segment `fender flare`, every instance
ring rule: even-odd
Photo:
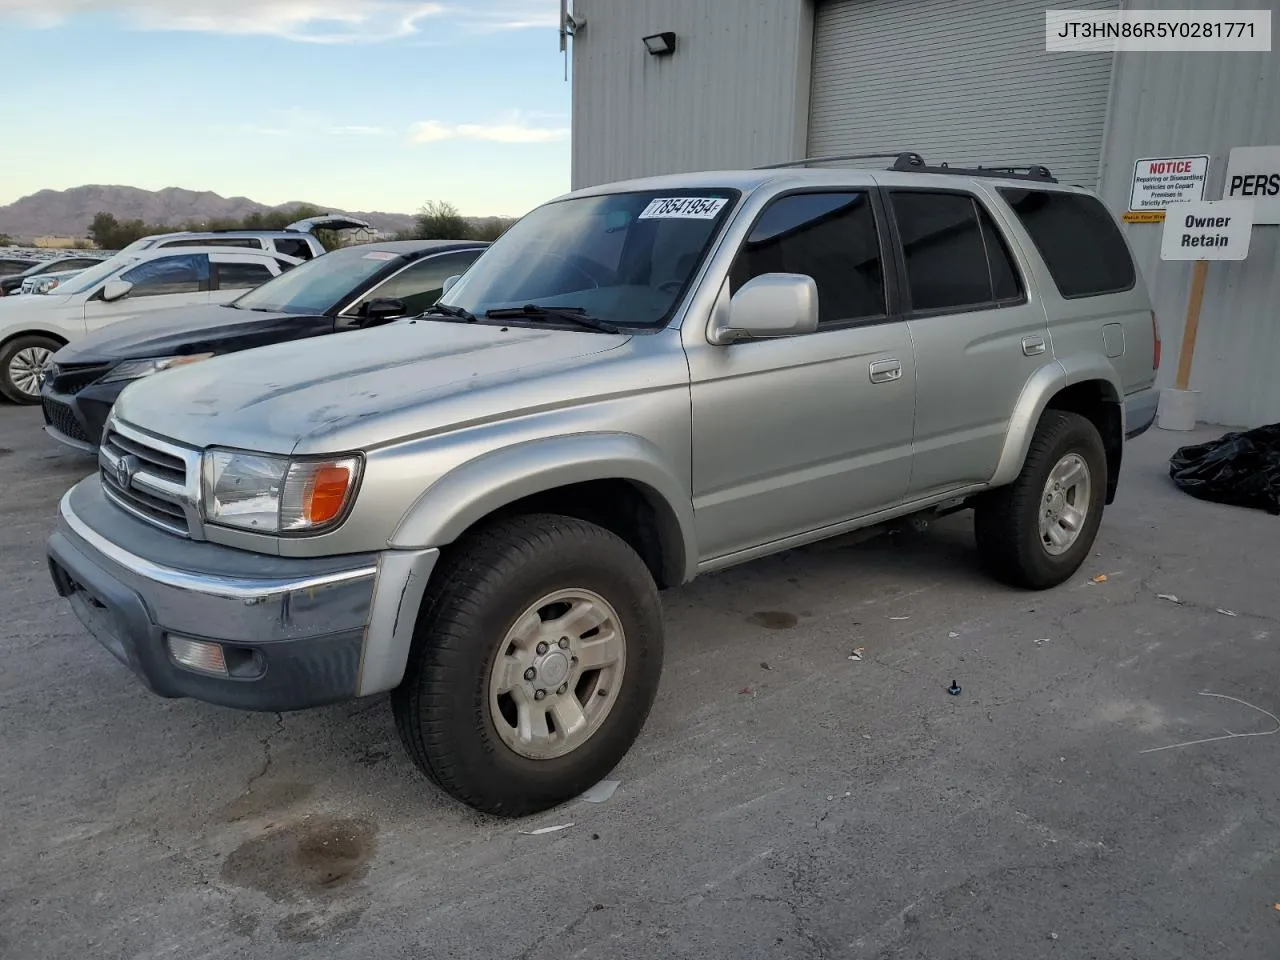
[[[69,341],[63,333],[50,325],[35,322],[16,325],[10,328],[0,331],[0,347],[22,336],[43,336],[57,340],[66,345]]]
[[[565,486],[597,480],[620,480],[632,483],[653,508],[657,517],[666,577],[671,584],[688,581],[696,570],[697,552],[691,494],[666,466],[663,454],[653,443],[632,434],[594,432],[532,440],[495,450],[458,465],[431,484],[402,517],[388,544],[396,550],[446,546],[483,518],[520,499]]]
[[[1008,428],[996,470],[989,483],[993,487],[1002,486],[1012,482],[1020,473],[1040,418],[1052,398],[1062,390],[1076,384],[1092,381],[1100,381],[1106,385],[1106,400],[1119,404],[1123,424],[1123,407],[1118,377],[1114,368],[1095,359],[1068,359],[1043,366],[1028,379],[1020,395]]]

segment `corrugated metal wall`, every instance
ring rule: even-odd
[[[573,104],[572,183],[575,188],[632,177],[674,172],[756,166],[795,158],[803,148],[812,34],[811,5],[805,0],[575,0],[574,11],[587,21],[573,43]],[[677,33],[677,50],[672,57],[655,57],[647,54],[641,38],[664,30]]]
[[[1207,154],[1211,157],[1206,199],[1221,199],[1229,149],[1234,146],[1280,144],[1280,53],[1151,53],[1118,54],[1103,156],[1102,192],[1108,206],[1119,215],[1127,209],[1134,163],[1141,157]],[[1280,226],[1258,226],[1253,229],[1249,258],[1241,263],[1217,262],[1209,266],[1191,387],[1200,391],[1199,416],[1209,423],[1247,426],[1280,421]],[[1160,261],[1161,224],[1124,225],[1155,302],[1165,345],[1160,382],[1170,386],[1176,370],[1192,264]],[[1260,6],[1256,1],[1213,0],[1217,9],[1248,9]],[[1193,9],[1197,4],[1131,3],[1133,9]]]
[[[1064,181],[1096,187],[1111,70],[1111,55],[1048,54],[1044,49],[1045,0],[1003,0],[981,3],[957,3],[953,0],[824,0],[816,9],[808,153],[813,156],[907,149],[918,150],[929,161],[955,164],[1044,163]],[[1074,0],[1062,5],[1073,9],[1115,9],[1116,0]]]

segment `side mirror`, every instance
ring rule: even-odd
[[[107,302],[114,302],[127,297],[133,288],[133,283],[123,280],[113,279],[106,282],[102,289],[101,299]]]
[[[456,283],[461,279],[461,275],[454,275],[444,279],[441,296],[447,294]]]
[[[377,298],[366,302],[361,311],[362,317],[366,324],[379,323],[406,316],[408,309],[403,300],[395,298]]]
[[[774,338],[810,333],[818,328],[818,293],[815,281],[807,275],[781,273],[759,275],[745,283],[731,299],[726,310],[717,317],[709,333],[709,338],[713,343],[724,345],[742,340]]]

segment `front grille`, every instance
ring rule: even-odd
[[[73,365],[59,364],[51,367],[46,373],[46,378],[51,390],[59,394],[75,395],[107,373],[111,368],[112,364],[91,364]]]
[[[198,454],[151,438],[111,421],[106,428],[99,453],[101,482],[106,495],[121,508],[139,518],[183,537],[191,537],[196,498],[193,492]]]
[[[46,422],[52,428],[70,439],[86,442],[91,442],[71,408],[67,404],[43,396],[42,401],[43,412]]]

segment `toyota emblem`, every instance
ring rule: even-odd
[[[128,489],[130,485],[137,466],[136,459],[129,455],[121,457],[115,464],[115,469],[116,479],[119,485],[123,489]]]

